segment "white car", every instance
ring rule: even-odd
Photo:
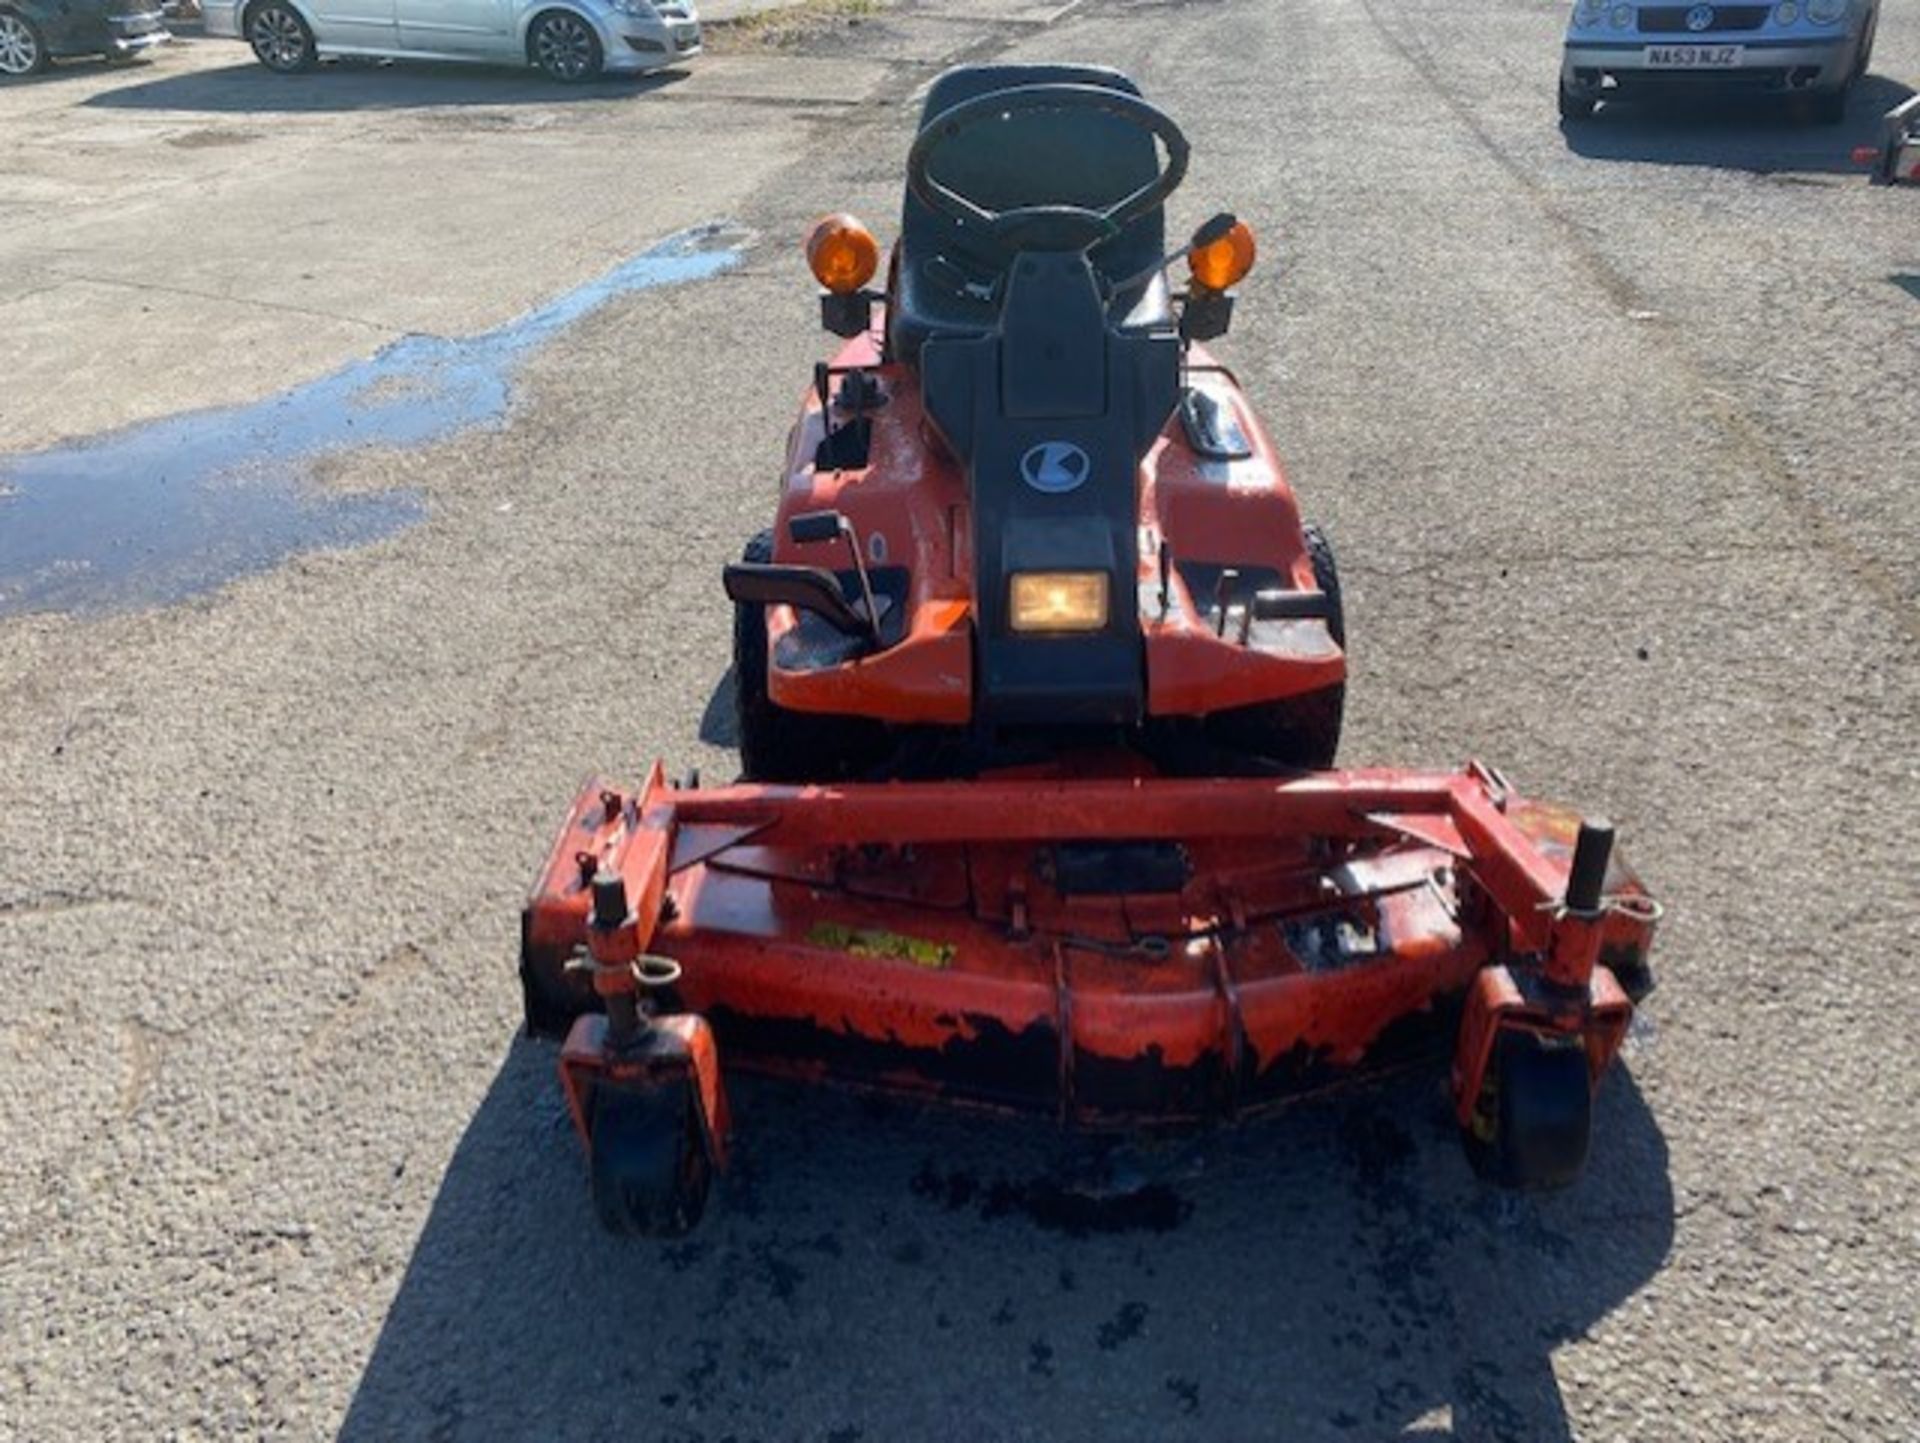
[[[247,39],[260,62],[280,73],[304,71],[325,56],[361,56],[535,65],[558,82],[575,83],[606,73],[641,73],[689,59],[701,51],[701,31],[693,0],[202,0],[206,34]]]

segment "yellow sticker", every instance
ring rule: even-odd
[[[941,970],[950,966],[956,950],[952,945],[903,935],[882,929],[856,928],[834,923],[821,922],[813,925],[807,933],[807,941],[813,945],[838,949],[855,956],[906,961],[923,968]]]

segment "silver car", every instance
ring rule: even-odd
[[[309,69],[320,57],[362,56],[535,65],[556,80],[573,84],[606,73],[640,73],[688,59],[701,51],[701,31],[693,0],[202,0],[206,33],[246,39],[263,65],[286,74]]]
[[[1880,0],[1772,0],[1768,3],[1640,3],[1636,0],[1576,0],[1567,31],[1559,89],[1559,111],[1564,120],[1588,118],[1601,101],[1657,93],[1739,90],[1808,97],[1818,118],[1833,123],[1843,117],[1848,89],[1868,69]]]

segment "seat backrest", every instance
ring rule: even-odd
[[[1026,113],[997,125],[982,125],[948,143],[935,157],[934,178],[993,210],[1052,203],[1104,206],[1153,181],[1161,165],[1153,137],[1117,116],[1068,113]],[[921,131],[953,105],[993,91],[1037,84],[1074,84],[1106,87],[1136,96],[1141,92],[1130,78],[1110,68],[1061,64],[962,66],[944,73],[930,88],[920,118]],[[958,251],[977,264],[997,270],[1011,262],[1011,254],[984,253],[982,241],[961,235],[956,223],[931,210],[910,193],[906,196],[901,235],[904,261],[918,264],[933,256]],[[1156,207],[1091,254],[1095,269],[1111,280],[1124,279],[1149,267],[1164,253],[1164,214]]]

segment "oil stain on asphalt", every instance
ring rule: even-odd
[[[621,294],[708,279],[737,263],[748,236],[736,226],[715,223],[676,233],[590,282],[490,331],[460,339],[411,334],[326,376],[255,402],[166,417],[63,446],[0,461],[0,614],[47,611],[102,612],[170,602],[272,567],[299,550],[363,544],[422,518],[423,500],[415,493],[332,494],[312,484],[311,468],[325,454],[361,446],[421,446],[505,417],[516,364],[563,329]]]
[[[942,1204],[953,1212],[977,1203],[980,1217],[987,1221],[1019,1215],[1041,1229],[1075,1238],[1140,1231],[1166,1233],[1182,1225],[1191,1213],[1191,1203],[1164,1183],[1140,1182],[1131,1186],[1094,1190],[1049,1177],[1017,1182],[1002,1178],[985,1185],[965,1171],[942,1174],[930,1160],[923,1163],[909,1185],[916,1195]],[[1062,1290],[1071,1290],[1072,1283],[1063,1275]]]

